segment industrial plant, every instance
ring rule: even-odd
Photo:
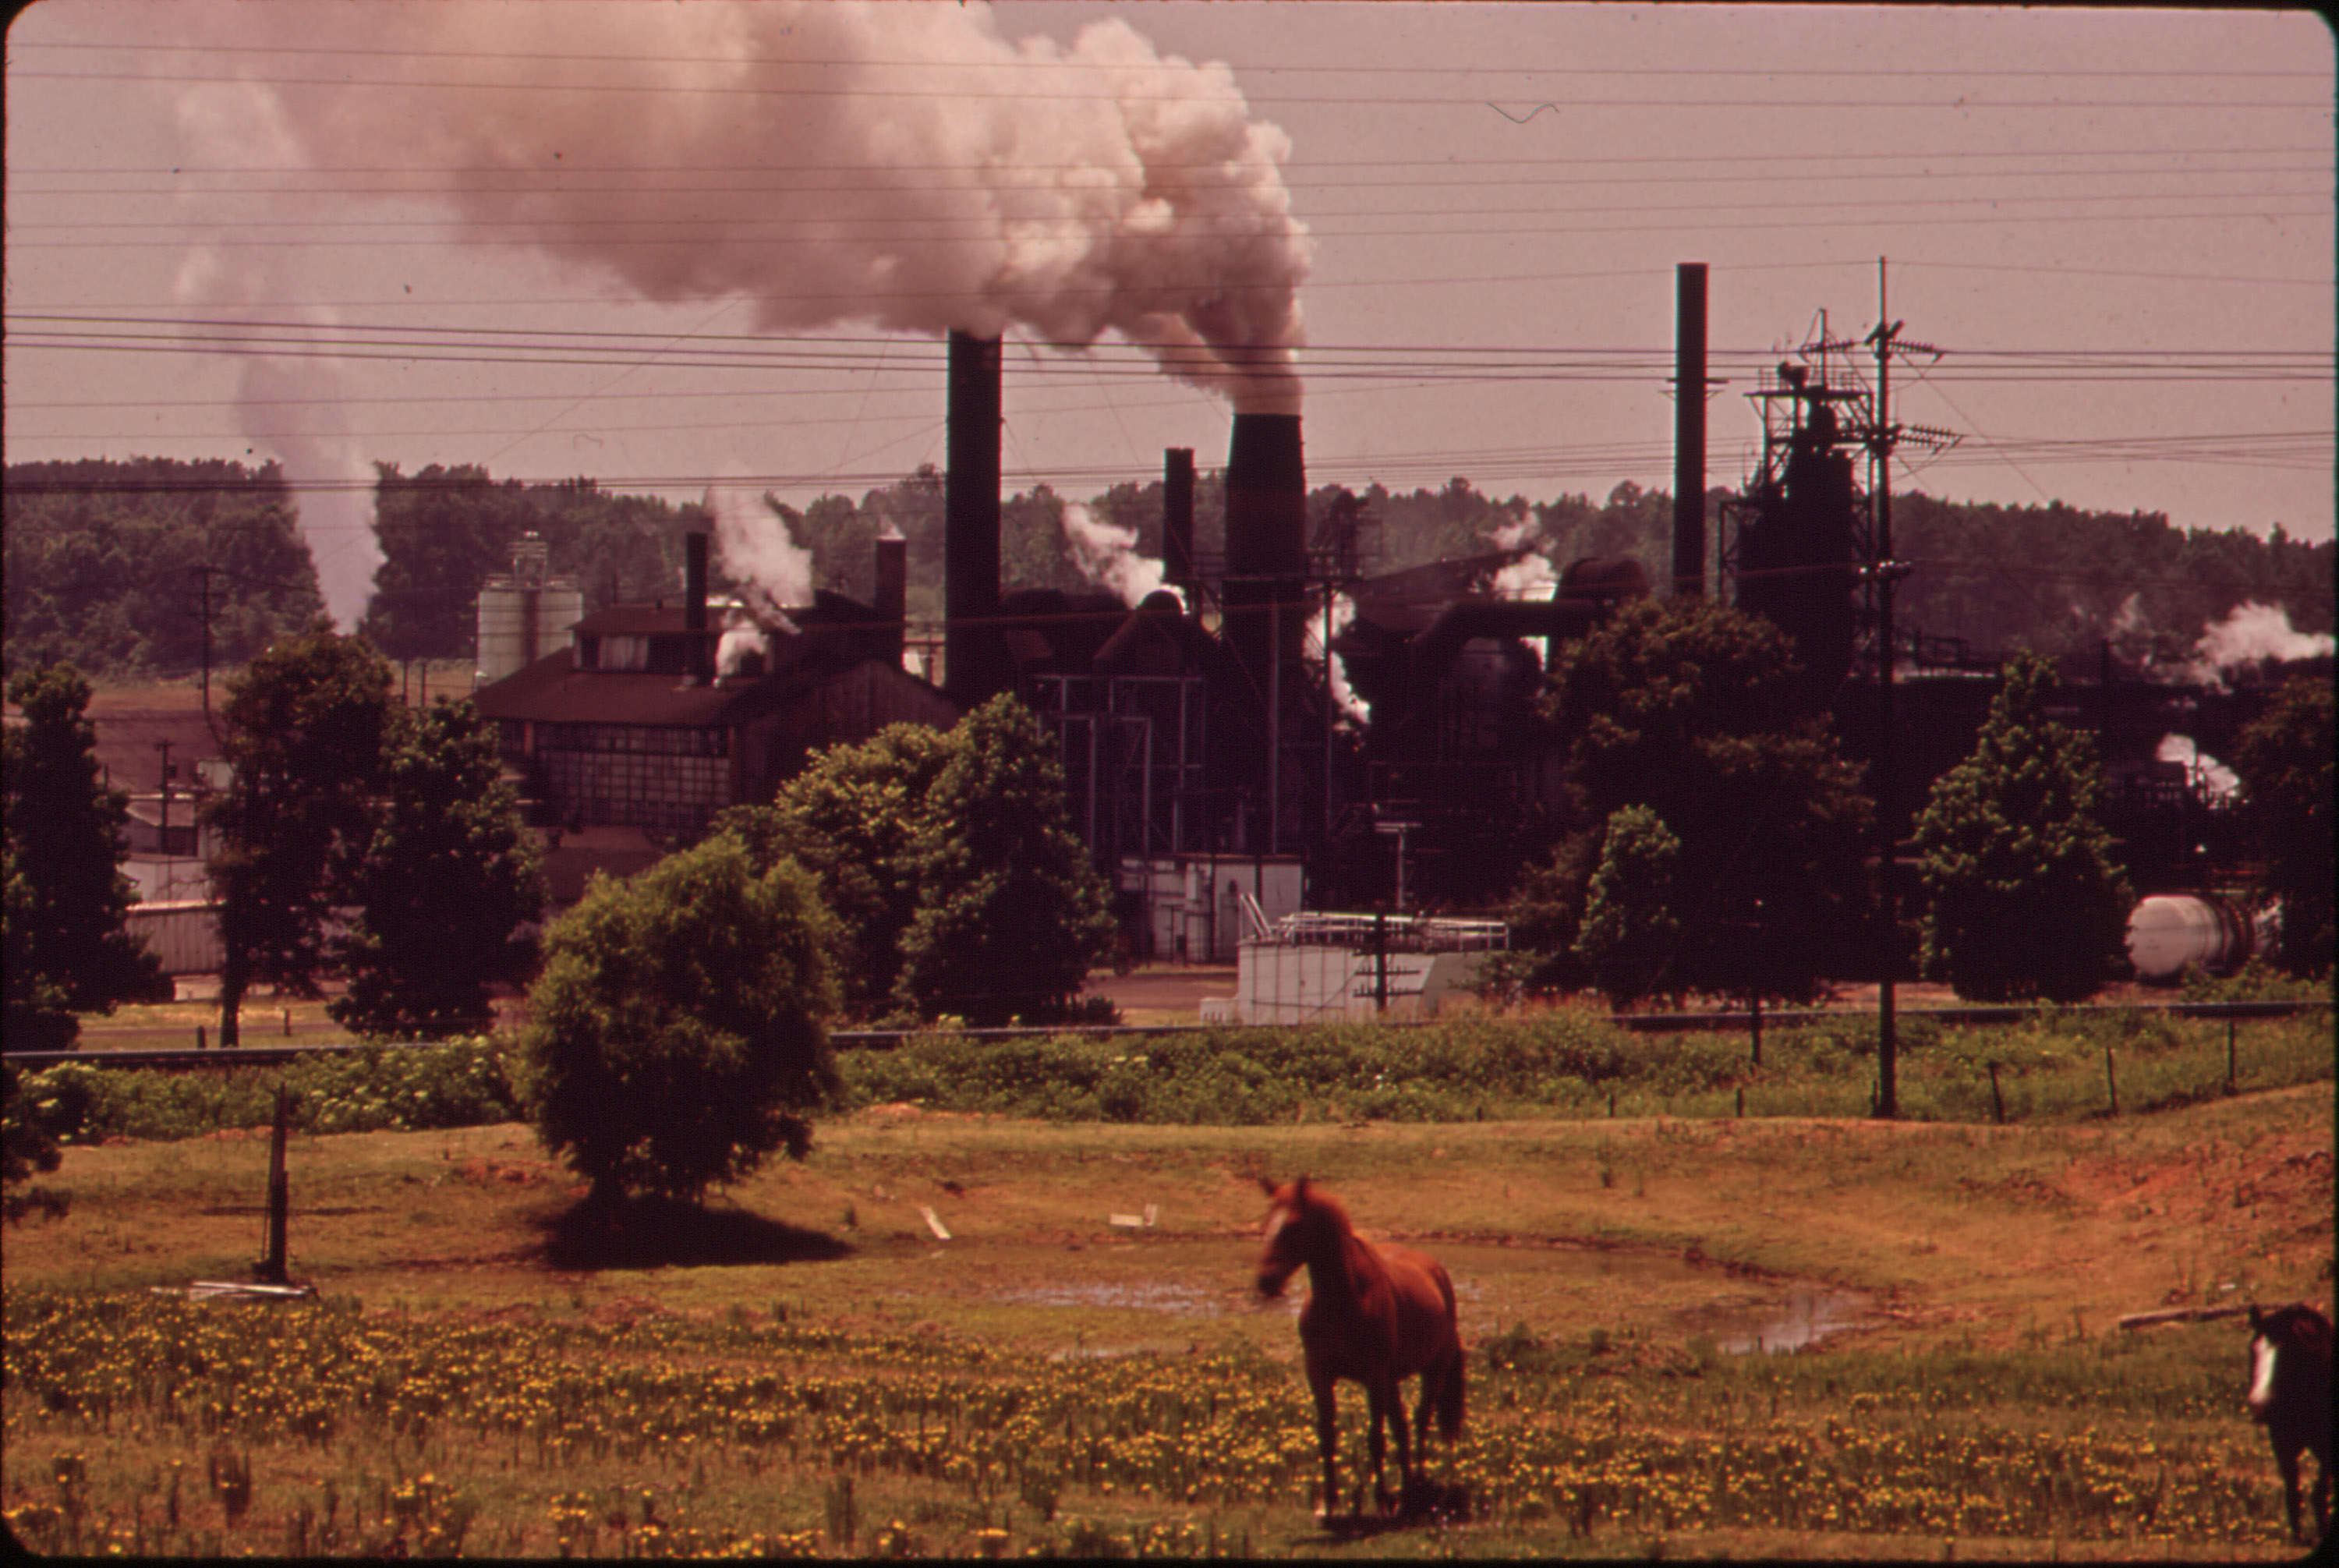
[[[1896,445],[1954,441],[1952,433],[1894,423],[1888,391],[1895,360],[1925,350],[1886,325],[1860,343],[1820,336],[1748,393],[1764,421],[1761,468],[1709,525],[1705,468],[1705,268],[1678,269],[1674,528],[1669,583],[1630,557],[1574,560],[1538,597],[1504,587],[1521,547],[1377,576],[1367,572],[1357,509],[1336,507],[1311,526],[1301,416],[1236,407],[1225,463],[1223,551],[1197,549],[1194,451],[1165,450],[1162,586],[1137,599],[1021,587],[1001,581],[1001,434],[1014,419],[998,338],[948,336],[946,521],[939,684],[909,673],[904,545],[877,540],[873,604],[816,590],[798,605],[711,600],[706,536],[691,536],[685,584],[672,601],[581,612],[580,600],[528,547],[479,601],[479,709],[500,725],[506,755],[557,845],[633,833],[640,856],[696,834],[725,806],[767,800],[814,749],[909,721],[939,725],[1003,691],[1024,699],[1059,741],[1070,818],[1118,894],[1125,952],[1134,960],[1228,962],[1248,948],[1377,950],[1421,953],[1499,947],[1499,924],[1443,918],[1495,912],[1520,868],[1513,834],[1565,811],[1558,783],[1567,738],[1537,716],[1536,700],[1556,654],[1633,598],[1719,592],[1777,624],[1793,642],[1811,712],[1828,714],[1880,805],[1877,862],[1890,868],[1931,782],[1969,752],[1993,692],[1999,650],[1973,651],[1894,627],[1890,497],[1880,478]],[[2237,963],[2255,938],[2219,897],[2235,861],[2224,801],[2166,751],[2172,735],[2214,756],[2263,704],[2265,681],[2171,680],[2114,659],[2107,644],[2097,670],[2066,676],[2056,716],[2096,736],[2110,785],[2110,823],[2155,912],[2139,964]],[[1346,1008],[1362,992],[1344,980],[1313,1005]]]

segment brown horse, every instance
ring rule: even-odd
[[[2254,1418],[2266,1425],[2284,1487],[2289,1525],[2294,1542],[2301,1539],[2300,1455],[2310,1449],[2317,1461],[2317,1475],[2312,1496],[2319,1539],[2328,1534],[2331,1484],[2333,1329],[2329,1319],[2305,1303],[2295,1303],[2269,1312],[2249,1308],[2251,1376],[2246,1404]]]
[[[1367,1397],[1369,1447],[1376,1498],[1385,1513],[1391,1504],[1384,1475],[1383,1425],[1394,1428],[1404,1497],[1417,1496],[1400,1382],[1416,1375],[1422,1381],[1414,1432],[1425,1461],[1433,1407],[1443,1436],[1450,1445],[1464,1419],[1465,1365],[1453,1286],[1445,1268],[1428,1257],[1404,1247],[1368,1243],[1356,1236],[1343,1206],[1302,1178],[1285,1187],[1260,1179],[1271,1200],[1256,1281],[1263,1297],[1278,1297],[1290,1276],[1304,1265],[1310,1272],[1310,1296],[1298,1318],[1306,1370],[1313,1398],[1324,1475],[1322,1514],[1328,1518],[1337,1512],[1335,1383],[1344,1379],[1362,1384]]]

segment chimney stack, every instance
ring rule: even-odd
[[[1000,599],[1002,340],[952,330],[948,338],[948,398],[945,495],[944,676],[948,694],[968,709],[978,705],[1007,686],[1003,645],[996,622]]]
[[[1676,429],[1673,498],[1673,596],[1701,597],[1704,590],[1705,530],[1705,405],[1707,342],[1707,268],[1705,263],[1677,263],[1677,319],[1675,374]]]
[[[1165,449],[1163,535],[1164,581],[1181,587],[1190,587],[1196,581],[1193,556],[1194,453],[1191,449]]]
[[[1270,685],[1272,661],[1296,661],[1302,654],[1306,618],[1306,497],[1301,424],[1298,415],[1238,413],[1234,416],[1226,483],[1224,606],[1229,643],[1264,694]]]

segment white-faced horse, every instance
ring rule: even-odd
[[[2251,1307],[2250,1380],[2245,1404],[2254,1418],[2266,1426],[2284,1486],[2288,1522],[2294,1541],[2301,1540],[2300,1454],[2311,1449],[2319,1467],[2312,1496],[2319,1540],[2328,1533],[2333,1438],[2333,1328],[2330,1320],[2310,1305],[2295,1303],[2267,1313]]]

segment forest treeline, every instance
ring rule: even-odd
[[[208,618],[212,662],[237,666],[323,608],[299,528],[298,502],[277,466],[146,459],[9,465],[5,480],[5,668],[64,659],[97,676],[181,676],[200,667]],[[2334,546],[2244,529],[2179,528],[2162,515],[1953,502],[1910,491],[1892,498],[1896,555],[1915,564],[1897,599],[1901,626],[1991,656],[2019,647],[2061,656],[2111,641],[2124,658],[2181,663],[2205,628],[2250,600],[2284,607],[2299,631],[2332,630]],[[469,657],[478,591],[489,577],[509,570],[514,544],[531,531],[547,543],[552,571],[577,581],[588,609],[678,594],[685,533],[712,526],[705,506],[609,491],[583,478],[547,485],[496,478],[478,466],[428,467],[411,475],[377,464],[376,523],[384,559],[362,630],[391,659]],[[1366,575],[1525,546],[1559,567],[1586,557],[1633,557],[1660,582],[1670,569],[1672,498],[1626,481],[1598,501],[1581,494],[1544,501],[1487,496],[1459,476],[1439,489],[1319,487],[1308,498],[1313,543],[1352,531],[1355,569]],[[932,465],[858,498],[827,495],[803,508],[763,501],[811,557],[811,586],[867,601],[873,597],[873,541],[891,532],[909,541],[912,618],[940,617],[944,478]],[[1002,501],[1002,580],[1006,587],[1093,588],[1064,521],[1070,498],[1041,486]],[[1139,555],[1161,556],[1162,484],[1121,483],[1082,502],[1093,522],[1132,537]],[[1223,550],[1223,475],[1196,476],[1196,547],[1207,561]],[[1731,497],[1718,488],[1706,498],[1711,533]]]

